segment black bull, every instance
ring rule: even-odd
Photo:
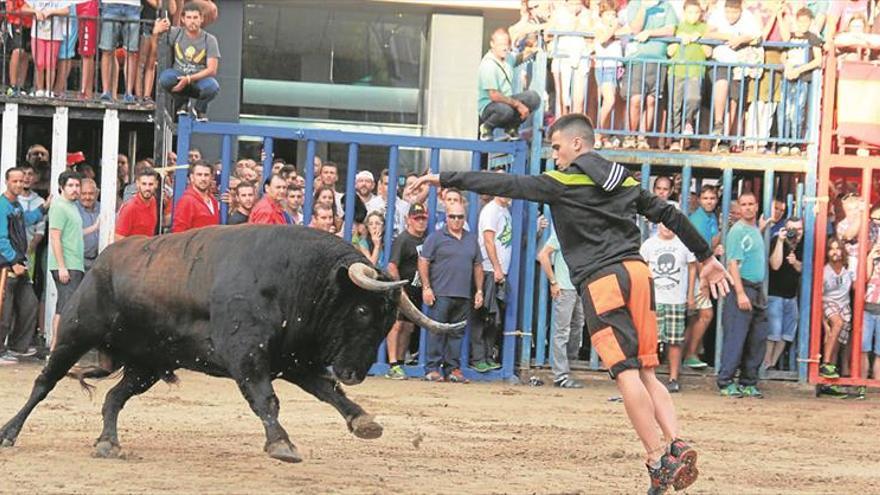
[[[84,354],[94,348],[104,351],[123,372],[121,380],[108,392],[102,409],[104,428],[96,443],[98,456],[118,456],[117,418],[127,399],[144,392],[160,380],[173,381],[175,369],[183,368],[233,380],[266,429],[266,453],[277,459],[296,463],[302,459],[278,421],[279,403],[271,382],[277,378],[293,383],[340,411],[351,432],[361,438],[379,438],[383,429],[361,407],[346,397],[336,380],[353,385],[364,380],[381,342],[395,320],[399,310],[428,329],[441,332],[461,328],[462,324],[438,324],[419,312],[400,289],[401,285],[373,269],[366,258],[346,242],[334,236],[304,227],[246,226],[210,228],[154,238],[133,237],[109,246],[101,255],[63,311],[55,350],[37,379],[26,405],[0,431],[0,446],[12,446],[29,414]],[[77,375],[85,387],[84,377],[106,377],[110,371],[95,370]]]

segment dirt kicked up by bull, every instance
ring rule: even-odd
[[[246,225],[203,229],[152,238],[132,237],[107,247],[62,312],[56,346],[23,408],[0,429],[0,446],[12,447],[29,415],[86,352],[96,348],[110,357],[123,376],[107,393],[102,409],[103,429],[95,444],[98,457],[115,457],[121,452],[117,431],[117,417],[128,399],[144,392],[160,380],[175,382],[174,371],[181,368],[233,379],[266,430],[265,452],[275,459],[293,463],[303,460],[278,420],[280,404],[271,383],[277,379],[290,382],[337,409],[354,435],[366,439],[379,438],[383,428],[358,405],[345,396],[338,382],[351,386],[363,381],[399,311],[429,331],[445,332],[462,328],[465,323],[443,324],[429,319],[417,309],[400,288],[408,282],[394,281],[371,265],[351,244],[331,235],[308,228]],[[112,371],[96,368],[71,374],[86,388],[90,387],[84,379],[108,377]]]

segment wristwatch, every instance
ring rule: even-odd
[[[549,281],[550,285],[558,285],[558,284],[557,280],[554,279]]]

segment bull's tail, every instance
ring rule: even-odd
[[[115,366],[111,371],[98,366],[88,366],[86,367],[75,367],[68,371],[67,376],[77,380],[82,388],[88,395],[91,400],[94,391],[96,387],[85,380],[92,379],[101,380],[109,377],[114,378],[121,374],[122,366]]]

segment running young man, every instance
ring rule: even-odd
[[[669,227],[696,256],[702,267],[701,279],[715,297],[729,292],[729,275],[712,254],[711,249],[682,213],[672,205],[641,189],[624,167],[606,160],[593,152],[594,138],[592,123],[582,114],[570,114],[557,120],[549,132],[557,169],[538,176],[521,176],[481,172],[448,172],[425,175],[409,186],[416,189],[424,184],[470,190],[483,194],[525,199],[549,204],[556,223],[561,250],[568,265],[573,283],[583,295],[584,309],[591,340],[623,396],[626,412],[647,452],[647,463],[651,481],[650,494],[662,494],[671,486],[680,490],[692,484],[697,479],[696,452],[680,439],[674,406],[666,387],[655,377],[657,329],[652,303],[650,272],[640,255],[640,232],[633,219],[638,214]],[[662,440],[657,433],[658,423],[663,433]]]

